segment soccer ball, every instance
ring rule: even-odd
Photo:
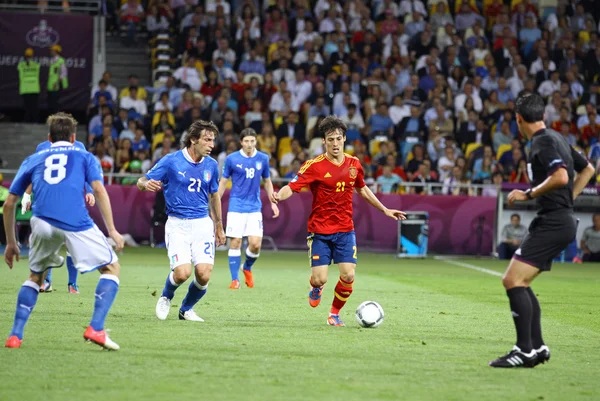
[[[379,326],[383,322],[384,318],[384,312],[381,306],[377,302],[371,301],[365,301],[358,306],[355,316],[357,321],[359,325],[365,328],[374,328]]]

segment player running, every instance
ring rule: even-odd
[[[257,135],[253,128],[245,128],[240,134],[242,149],[229,155],[225,161],[222,177],[219,184],[219,195],[222,199],[228,180],[232,179],[232,186],[230,194],[226,234],[231,240],[228,254],[230,271],[232,280],[229,288],[235,290],[240,289],[239,274],[241,259],[242,237],[248,237],[248,247],[246,251],[246,258],[243,268],[246,285],[250,288],[255,287],[251,268],[259,256],[262,243],[263,229],[262,203],[260,197],[261,178],[264,179],[264,188],[270,200],[273,192],[273,185],[270,178],[269,157],[266,153],[261,152],[256,149]],[[279,212],[276,203],[271,203],[274,218],[278,218]]]
[[[529,285],[540,273],[551,269],[552,260],[572,242],[576,236],[577,226],[573,213],[573,201],[581,192],[594,174],[594,169],[588,161],[571,147],[560,133],[546,128],[544,121],[545,103],[538,94],[520,96],[516,103],[517,122],[520,132],[531,141],[528,169],[533,188],[526,191],[514,190],[508,195],[509,206],[518,201],[537,199],[538,214],[530,224],[528,233],[515,253],[502,279],[508,297],[517,335],[517,343],[509,353],[491,362],[490,366],[499,368],[532,367],[550,360],[550,351],[543,341],[541,326],[541,310],[536,295]]]
[[[164,188],[164,193],[168,218],[165,228],[166,242],[171,271],[166,280],[165,286],[156,306],[156,317],[161,320],[167,319],[175,292],[191,275],[194,265],[195,276],[181,305],[178,319],[204,322],[191,308],[205,295],[214,263],[215,241],[215,233],[217,246],[224,244],[226,240],[223,230],[220,198],[218,192],[218,163],[209,156],[213,148],[218,129],[212,122],[196,121],[190,127],[184,142],[185,148],[177,152],[165,156],[143,177],[139,179],[137,185],[140,190],[156,192]]]
[[[19,198],[31,183],[36,197],[32,210],[29,262],[30,275],[18,294],[14,325],[5,346],[9,348],[19,348],[22,342],[24,327],[37,301],[44,271],[52,267],[62,266],[65,259],[57,254],[64,243],[71,255],[77,270],[83,274],[97,269],[101,274],[96,288],[94,310],[91,322],[84,333],[83,338],[110,350],[116,350],[120,347],[109,338],[104,329],[105,320],[118,291],[120,269],[117,256],[89,215],[81,191],[85,183],[90,184],[97,198],[99,207],[109,235],[115,241],[117,250],[123,249],[123,239],[115,229],[109,197],[103,185],[103,177],[97,161],[93,155],[74,146],[76,121],[68,114],[58,113],[49,117],[48,122],[50,128],[49,139],[52,146],[27,158],[21,166],[10,188],[10,194],[4,205],[4,220],[7,242],[5,253],[5,261],[12,270],[15,257],[18,262],[20,253],[15,236],[15,209]]]
[[[327,323],[333,326],[345,326],[338,315],[352,293],[357,259],[357,249],[352,216],[353,210],[352,205],[354,188],[370,204],[389,217],[395,220],[406,218],[404,212],[386,208],[365,184],[363,169],[358,159],[343,152],[347,126],[336,116],[328,116],[319,124],[318,130],[323,139],[325,154],[305,162],[294,179],[277,193],[273,193],[272,202],[285,200],[308,185],[313,195],[312,211],[308,223],[308,237],[309,255],[312,268],[310,282],[312,289],[309,293],[309,304],[313,307],[319,306],[323,289],[328,277],[328,266],[332,261],[337,264],[341,275],[334,291],[334,296]]]
[[[79,294],[79,289],[77,283],[78,274],[71,256],[67,251],[66,263],[68,274],[68,292],[72,294]],[[21,201],[21,211],[24,215],[31,207],[31,201],[32,185],[29,185]],[[49,292],[53,292],[52,283],[52,273],[53,269],[48,269],[43,283],[40,289],[40,293]],[[87,204],[92,207],[95,205],[95,198],[91,186],[86,183],[85,186],[85,199]],[[39,144],[36,149],[36,153],[40,151],[50,149],[52,144],[48,140]],[[74,141],[74,146],[84,151],[87,151],[84,144],[78,141]]]

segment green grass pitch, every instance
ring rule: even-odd
[[[333,266],[322,304],[314,310],[307,304],[309,270],[306,252],[263,252],[255,267],[256,288],[230,291],[226,253],[219,252],[208,293],[195,309],[206,323],[177,321],[177,311],[188,285],[178,290],[168,321],[158,321],[153,312],[169,269],[165,249],[128,249],[121,257],[121,290],[106,322],[112,337],[122,348],[117,352],[107,352],[81,339],[91,316],[97,273],[81,276],[79,296],[66,293],[66,268],[54,272],[54,293],[42,294],[27,326],[21,350],[0,349],[0,401],[68,400],[193,401],[238,400],[425,400],[429,401],[510,400],[600,400],[600,265],[555,264],[552,273],[542,275],[533,286],[541,301],[545,339],[553,352],[550,363],[529,370],[495,370],[487,366],[488,361],[508,351],[514,342],[514,331],[506,297],[499,277],[436,260],[397,260],[386,254],[360,254],[354,292],[341,314],[348,327],[336,329],[325,324],[338,272]],[[12,324],[16,295],[28,272],[26,262],[22,260],[11,272],[4,264],[0,272],[0,334],[6,338]],[[367,299],[381,303],[387,315],[381,327],[374,329],[360,329],[353,318],[356,306]],[[466,263],[502,273],[505,262],[462,259]]]

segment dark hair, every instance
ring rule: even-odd
[[[129,89],[129,91],[136,90],[137,92],[138,88],[137,86],[130,86]]]
[[[511,218],[512,221],[512,218],[516,217],[517,218],[520,220],[521,219],[519,214],[517,213],[513,213],[510,218]]]
[[[192,139],[198,140],[201,136],[203,131],[209,131],[214,133],[215,137],[220,133],[216,125],[211,121],[198,120],[190,125],[189,130],[188,128],[188,133],[185,138],[184,143],[185,147],[190,147],[192,143]]]
[[[77,122],[72,116],[73,115],[63,112],[59,112],[48,117],[47,122],[49,126],[50,141],[53,143],[60,141],[69,141],[72,135],[76,132]]]
[[[533,123],[543,121],[544,116],[545,106],[544,101],[540,95],[536,94],[526,94],[521,96],[517,99],[515,107],[516,113],[520,114],[525,122],[529,123]]]
[[[107,81],[103,79],[102,78],[99,82],[99,85],[105,84],[103,85],[108,85]]]
[[[321,121],[318,126],[318,131],[320,135],[319,136],[326,139],[327,134],[338,129],[342,131],[342,135],[346,136],[347,126],[342,120],[335,116],[328,116]]]
[[[240,141],[243,141],[245,137],[250,136],[255,137],[256,139],[257,135],[256,131],[252,128],[244,128],[240,133]]]

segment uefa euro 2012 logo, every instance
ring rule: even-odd
[[[43,48],[50,47],[56,44],[60,41],[60,36],[58,32],[54,29],[48,25],[46,20],[41,19],[38,26],[36,26],[27,32],[26,36],[26,40],[29,45],[35,47]]]

